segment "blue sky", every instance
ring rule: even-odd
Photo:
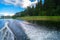
[[[7,5],[0,3],[0,15],[9,14],[15,14],[17,12],[24,11],[25,8],[21,8],[20,6],[8,5]]]
[[[29,6],[31,6],[33,5],[31,4],[36,5],[37,1],[37,0],[36,1],[32,0],[21,0],[23,1],[19,0],[1,0],[3,1],[0,0],[0,15],[10,14],[14,14],[18,12],[25,11],[23,10]]]
[[[0,4],[0,14],[9,13],[10,14],[11,12],[11,14],[22,11],[25,9],[18,6],[10,5]]]

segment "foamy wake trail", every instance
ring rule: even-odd
[[[23,21],[24,22],[20,22],[20,24],[24,30],[26,34],[27,34],[30,39],[31,40],[59,40],[60,39],[60,35],[59,32],[55,31],[48,30],[42,27],[33,26],[33,25],[27,22]]]
[[[0,40],[14,40],[14,35],[10,29],[9,30],[8,23],[10,22],[6,22],[4,27],[0,30]]]

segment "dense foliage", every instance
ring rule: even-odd
[[[35,8],[34,5],[31,9],[31,7],[29,7],[26,9],[25,10],[25,11],[20,12],[16,13],[15,17],[18,16],[18,17],[27,16],[60,16],[60,0],[45,0],[44,3],[45,4],[42,4],[42,0],[39,0],[41,1],[37,3]]]

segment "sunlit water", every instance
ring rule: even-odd
[[[3,26],[4,28],[4,25],[6,21],[4,19],[0,19],[0,30]]]
[[[10,20],[12,19],[8,20],[13,23],[12,24],[16,23],[16,25],[20,26],[24,31],[30,40],[60,40],[60,31],[54,30],[53,29],[51,30],[47,28],[45,28],[41,26],[37,26],[32,24],[25,21],[19,20]],[[1,19],[0,22],[0,28],[6,27],[3,25],[7,25],[5,23],[8,21],[4,19]],[[8,35],[5,37],[9,39],[10,38],[10,40],[15,40],[13,39],[14,35],[13,38],[12,35],[14,34],[8,33],[10,31],[6,31],[6,32],[5,36],[7,33],[11,35],[10,36]],[[14,28],[14,29],[18,30],[15,28]],[[20,33],[19,32],[19,34],[20,34]],[[1,39],[0,38],[0,40],[1,40]],[[7,39],[6,38],[6,40],[7,40]],[[11,38],[12,37],[12,39]]]

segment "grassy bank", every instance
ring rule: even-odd
[[[28,16],[24,17],[19,17],[16,19],[28,20],[26,21],[31,20],[38,20],[49,21],[60,21],[60,16]]]

